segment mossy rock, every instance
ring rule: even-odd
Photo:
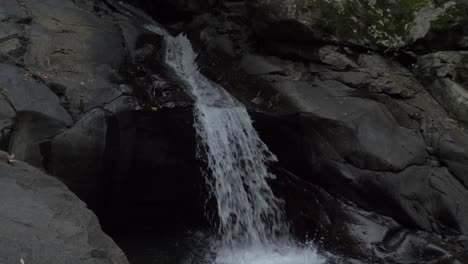
[[[448,30],[455,25],[466,24],[468,20],[468,2],[461,0],[321,0],[251,0],[250,4],[254,13],[254,21],[257,25],[256,29],[261,31],[270,29],[279,23],[294,22],[289,24],[303,27],[302,32],[306,32],[316,39],[328,42],[335,42],[368,47],[376,49],[398,49],[412,44],[418,40],[424,38],[431,30],[441,31]],[[297,31],[281,30],[286,34]]]

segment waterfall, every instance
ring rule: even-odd
[[[287,227],[282,220],[282,212],[266,180],[270,177],[267,167],[268,162],[276,161],[276,157],[272,154],[261,140],[253,127],[252,122],[245,107],[228,94],[222,87],[210,81],[198,71],[195,61],[196,56],[191,47],[189,40],[183,34],[176,37],[168,37],[166,44],[165,62],[174,70],[178,77],[186,83],[195,99],[195,126],[203,148],[206,152],[208,169],[211,174],[210,186],[216,198],[220,223],[220,233],[226,245],[232,246],[236,244],[265,243],[279,235],[286,235]]]
[[[276,157],[261,140],[244,105],[231,96],[224,88],[208,79],[198,69],[195,53],[188,38],[183,35],[174,37],[158,26],[147,26],[151,31],[165,36],[165,45],[164,62],[173,73],[186,87],[195,100],[194,110],[196,131],[200,140],[199,144],[204,152],[210,176],[208,182],[217,204],[221,242],[215,263],[219,264],[262,263],[295,264],[324,263],[313,249],[299,247],[290,239],[289,228],[284,218],[280,202],[274,195],[267,181],[274,176],[268,172],[268,163],[277,161]]]

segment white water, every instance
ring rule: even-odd
[[[195,127],[200,141],[199,143],[205,155],[210,175],[209,184],[217,202],[220,240],[215,247],[216,256],[213,262],[217,264],[313,264],[324,263],[324,259],[318,255],[312,247],[298,245],[290,238],[289,227],[285,222],[281,205],[268,184],[267,179],[274,177],[268,171],[267,164],[276,161],[276,157],[269,150],[259,137],[253,126],[252,121],[245,107],[231,96],[219,85],[209,80],[199,72],[196,62],[196,55],[189,40],[183,35],[172,37],[165,30],[155,26],[149,26],[148,29],[165,36],[166,44],[164,59],[166,64],[188,89],[195,99]]]

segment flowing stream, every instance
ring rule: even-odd
[[[299,245],[290,236],[289,227],[286,223],[280,201],[275,197],[267,181],[274,176],[268,172],[268,163],[277,161],[276,157],[261,140],[253,126],[252,121],[245,107],[219,85],[206,78],[198,69],[196,61],[197,56],[186,36],[182,35],[173,37],[160,27],[152,25],[147,28],[165,37],[165,45],[164,62],[177,78],[181,80],[195,99],[195,127],[198,135],[200,149],[206,159],[209,176],[207,181],[216,200],[219,220],[219,239],[213,244],[214,258],[207,263],[220,264],[313,264],[326,262],[311,246]]]

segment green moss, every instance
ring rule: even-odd
[[[347,1],[311,1],[311,5],[307,8],[319,8],[323,13],[323,18],[319,26],[320,26],[325,34],[330,34],[336,36],[341,39],[352,40],[375,43],[382,46],[397,46],[401,44],[401,33],[404,27],[404,23],[416,7],[414,7],[427,0],[417,0],[412,7],[408,4],[413,2],[409,0],[404,0],[404,6],[409,10],[403,14],[398,16],[398,23],[395,23],[394,10],[388,0],[376,1],[375,5],[371,5],[369,1],[357,0],[349,0]]]
[[[454,25],[459,24],[468,23],[468,4],[466,3],[458,2],[457,4],[451,7],[441,16],[436,20],[431,23],[431,26],[433,30],[438,31],[443,31],[453,26]]]
[[[372,44],[379,47],[388,48],[398,48],[404,45],[404,40],[408,32],[409,26],[414,19],[417,12],[422,8],[428,6],[441,6],[449,0],[401,0],[397,2],[390,0],[376,0],[373,5],[370,0],[303,0],[302,6],[298,6],[298,13],[305,14],[311,10],[321,10],[322,14],[321,19],[315,26],[320,28],[324,35],[336,36],[341,40],[348,40],[351,42],[364,42]],[[456,17],[466,16],[468,10],[455,11],[456,7],[453,12],[457,12],[438,21],[440,29],[444,27],[449,23],[453,23]]]
[[[352,44],[370,46],[375,48],[398,49],[405,45],[413,22],[417,13],[423,8],[430,7],[436,8],[445,6],[450,0],[335,0],[286,0],[268,1],[264,0],[263,4],[273,6],[279,16],[297,20],[307,26],[313,27],[316,34],[321,34],[317,37],[324,39],[335,39],[342,42],[346,41]],[[464,22],[468,23],[468,4],[460,4],[465,0],[456,0],[461,2],[450,8],[436,21],[431,22],[434,30],[444,30],[454,24]]]

